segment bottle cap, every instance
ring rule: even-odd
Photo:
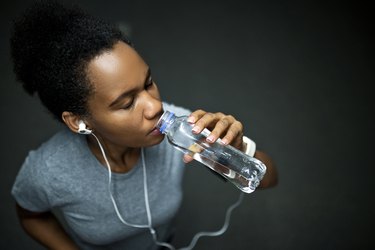
[[[171,123],[171,118],[174,117],[174,113],[173,112],[165,111],[159,120],[156,127],[158,128],[161,133],[164,133],[166,129]]]

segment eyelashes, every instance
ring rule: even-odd
[[[150,76],[146,84],[145,85],[145,89],[147,89],[151,87],[154,83],[154,82],[151,76]]]
[[[126,105],[122,107],[122,109],[126,109],[124,110],[129,109],[134,105],[134,99],[136,98],[133,97],[130,102],[126,104]]]
[[[130,101],[125,105],[121,108],[126,110],[132,108],[134,105],[136,99],[136,95],[134,95]],[[151,76],[150,76],[148,80],[145,84],[144,89],[147,90],[154,86],[154,82]]]

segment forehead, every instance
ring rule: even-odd
[[[94,84],[95,90],[105,91],[107,89],[116,89],[120,88],[123,89],[127,86],[132,87],[132,85],[139,83],[139,81],[143,82],[146,73],[148,69],[147,65],[137,52],[131,47],[123,42],[117,42],[111,50],[106,51],[92,59],[89,63],[87,68],[88,76],[92,84]]]

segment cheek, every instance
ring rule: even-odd
[[[104,119],[99,122],[102,126],[103,130],[105,130],[109,133],[114,134],[136,134],[139,132],[141,125],[141,120],[136,116],[132,116],[126,111],[124,111],[120,110],[106,115]]]
[[[142,141],[143,133],[141,126],[141,123],[136,120],[138,119],[121,119],[117,116],[111,119],[109,118],[104,122],[97,123],[97,133],[103,138],[109,142],[119,145],[130,146],[137,146],[133,144],[136,142]]]
[[[161,100],[160,99],[160,93],[158,87],[156,83],[153,83],[152,87],[147,90],[144,91],[147,92],[149,96],[155,99]]]
[[[138,122],[136,117],[131,117],[127,114],[125,110],[124,111],[120,110],[116,111],[104,111],[96,110],[92,115],[92,127],[95,131],[103,136],[109,136],[114,137],[120,134],[128,134],[135,133],[137,128],[139,128]]]
[[[161,100],[161,98],[159,90],[156,84],[155,83],[155,88],[153,92],[151,93],[153,96],[155,98],[159,100]]]

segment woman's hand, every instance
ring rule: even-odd
[[[214,143],[217,139],[221,138],[222,143],[227,145],[229,144],[238,149],[243,151],[244,147],[243,138],[243,124],[230,115],[226,115],[220,112],[216,113],[212,113],[201,110],[197,110],[190,114],[188,121],[194,125],[193,129],[193,133],[199,134],[206,128],[212,131],[206,139],[207,143]],[[189,155],[184,155],[184,162],[188,163],[194,159]]]

